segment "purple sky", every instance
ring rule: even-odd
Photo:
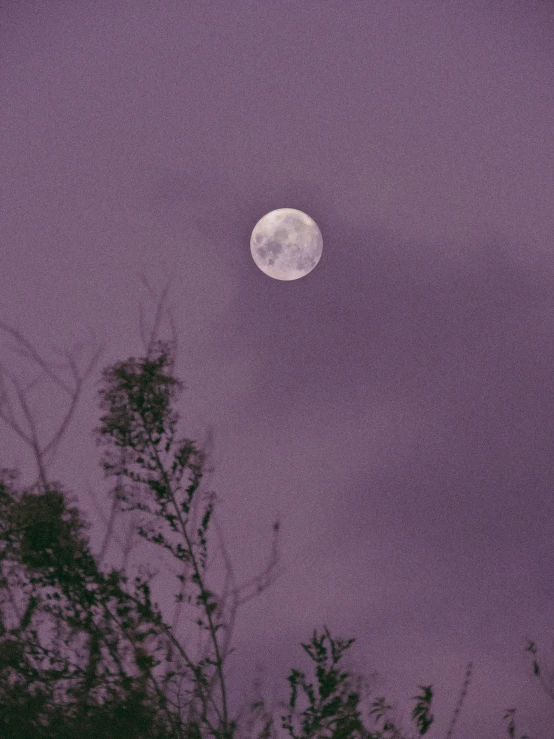
[[[372,696],[385,695],[407,728],[418,685],[434,684],[435,721],[428,738],[444,739],[470,660],[475,667],[455,737],[505,737],[504,708],[518,707],[517,731],[538,739],[553,737],[554,706],[532,674],[526,639],[536,641],[542,666],[552,667],[553,612],[554,226],[554,15],[549,2],[466,0],[231,1],[33,2],[0,2],[0,149],[2,153],[0,319],[21,330],[51,362],[61,361],[48,348],[70,349],[94,328],[105,348],[49,473],[76,494],[90,521],[92,549],[98,552],[104,527],[90,491],[108,516],[110,503],[92,428],[100,422],[96,383],[104,366],[145,352],[139,330],[139,304],[150,329],[157,301],[167,281],[179,341],[175,373],[187,386],[175,405],[182,418],[178,433],[202,440],[214,426],[213,471],[207,483],[220,497],[215,511],[240,584],[262,571],[270,554],[273,522],[280,517],[282,574],[271,588],[239,609],[228,670],[233,710],[251,693],[257,663],[264,667],[265,697],[288,701],[290,669],[314,671],[300,644],[327,623],[333,637],[357,638],[343,664],[366,676],[379,673]],[[323,257],[311,275],[291,283],[272,280],[250,258],[249,234],[261,216],[278,207],[295,207],[314,217],[323,235]],[[44,444],[61,422],[67,399],[45,378],[30,397]],[[2,421],[0,463],[22,469],[22,485],[36,480],[32,454]],[[177,582],[154,546],[138,543],[132,565],[155,561],[160,570],[154,590],[169,615]],[[14,342],[2,334],[2,365],[32,380],[37,368],[8,349]],[[219,554],[208,573],[216,586],[224,571]],[[122,556],[114,542],[106,562],[118,566]],[[195,642],[197,631],[183,619],[182,632]],[[142,272],[157,295],[153,301],[139,278]],[[166,316],[158,336],[171,337]],[[219,551],[214,527],[210,553]]]

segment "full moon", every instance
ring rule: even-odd
[[[313,219],[301,211],[290,208],[281,208],[268,213],[259,220],[253,229],[250,241],[251,254],[256,265],[266,274],[274,279],[290,281],[298,279],[306,275],[314,269],[321,258],[323,244],[321,232]]]

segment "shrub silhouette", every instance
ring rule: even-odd
[[[234,739],[245,736],[238,717],[230,719],[224,669],[237,607],[270,585],[276,563],[275,545],[280,523],[274,523],[274,555],[265,571],[244,586],[233,588],[233,606],[206,587],[207,534],[215,502],[214,493],[204,496],[205,508],[198,526],[194,522],[207,453],[188,438],[175,439],[177,417],[170,404],[182,383],[172,376],[174,342],[154,341],[160,311],[144,358],[118,362],[103,372],[104,387],[99,391],[101,407],[105,412],[95,433],[97,444],[105,448],[102,464],[106,477],[115,476],[112,515],[100,556],[94,559],[83,531],[88,528],[59,482],[48,483],[43,456],[57,445],[74,410],[83,383],[74,363],[70,363],[77,384],[73,391],[59,381],[73,400],[58,434],[41,450],[35,426],[27,412],[32,433],[25,435],[0,404],[0,416],[32,447],[39,474],[37,483],[26,490],[16,490],[17,470],[2,468],[0,478],[0,591],[4,597],[0,611],[0,735],[7,739],[61,737],[87,739],[110,737],[141,739]],[[316,688],[295,668],[288,677],[291,693],[287,714],[281,715],[281,727],[294,739],[403,739],[407,736],[386,716],[391,709],[383,697],[373,701],[369,716],[375,725],[371,731],[364,725],[359,708],[360,694],[353,688],[351,676],[337,667],[343,653],[355,640],[334,640],[325,625],[323,634],[301,645],[315,663]],[[192,601],[201,614],[195,624],[209,636],[209,652],[194,662],[150,596],[151,573],[135,578],[131,587],[124,568],[103,571],[100,566],[117,514],[138,510],[146,518],[135,528],[140,538],[169,552],[180,566],[178,604]],[[431,685],[422,687],[411,715],[419,737],[426,735],[435,718],[430,712],[433,692]],[[273,737],[274,724],[261,699],[249,705],[254,718],[262,708],[263,725],[257,739]],[[33,347],[16,331],[0,323],[51,377],[56,377]],[[446,737],[450,739],[468,687],[472,666],[470,662],[459,701]],[[299,715],[295,714],[300,686],[310,703]],[[514,709],[507,709],[508,737],[515,737]],[[534,674],[540,676],[535,647],[531,641]],[[26,410],[25,393],[12,376]],[[38,631],[46,623],[51,627],[48,635]],[[241,599],[239,595],[251,586],[251,593]],[[229,574],[232,569],[222,544]]]

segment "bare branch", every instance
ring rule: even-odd
[[[17,330],[0,321],[0,327],[16,339],[19,345],[11,348],[16,352],[32,360],[39,365],[45,374],[68,394],[72,400],[59,428],[48,444],[41,448],[38,437],[36,423],[31,413],[27,399],[27,394],[44,376],[40,375],[24,388],[20,384],[15,375],[1,368],[3,373],[10,378],[17,390],[19,401],[30,429],[30,433],[26,433],[18,424],[6,393],[2,392],[2,400],[6,400],[9,411],[9,416],[0,410],[0,417],[31,447],[38,470],[38,479],[30,489],[36,488],[40,483],[45,489],[46,485],[46,479],[45,456],[50,453],[52,462],[62,437],[66,430],[76,409],[84,381],[88,378],[104,349],[101,345],[94,354],[85,372],[81,375],[75,362],[68,352],[62,352],[67,360],[66,364],[57,366],[61,368],[70,367],[76,385],[72,388],[62,380],[50,368],[57,365],[47,363],[29,341]],[[61,352],[54,347],[56,354]],[[76,349],[80,349],[82,345],[78,344]],[[91,328],[91,333],[95,334]]]
[[[142,309],[142,305],[139,305],[139,317],[141,337],[146,350],[147,355],[150,355],[156,341],[162,314],[162,307],[165,301],[173,275],[172,275],[162,294],[157,307],[153,326],[149,340],[147,341],[145,335]],[[177,333],[172,313],[168,311],[168,315],[172,331],[172,343],[176,353],[177,345]],[[151,296],[155,298],[155,293],[148,283],[142,272],[140,276],[142,284],[144,284]]]

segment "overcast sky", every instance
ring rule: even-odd
[[[70,349],[94,330],[105,347],[58,453],[49,465],[50,476],[74,492],[89,520],[92,551],[98,552],[111,502],[91,429],[99,423],[98,384],[103,367],[143,352],[138,305],[151,329],[157,300],[167,284],[179,342],[175,374],[187,386],[175,405],[181,416],[179,434],[203,440],[214,426],[209,487],[219,495],[215,512],[240,584],[264,569],[271,550],[273,521],[280,519],[281,576],[268,590],[239,609],[227,671],[234,711],[251,694],[256,665],[263,667],[265,697],[288,701],[290,669],[314,671],[300,644],[326,624],[334,637],[357,638],[347,654],[356,674],[379,673],[372,696],[386,696],[407,728],[419,685],[433,684],[435,721],[428,738],[444,739],[470,660],[475,665],[455,737],[505,738],[504,708],[517,707],[517,731],[538,739],[553,737],[554,706],[532,674],[526,639],[537,642],[542,666],[554,667],[554,549],[554,350],[554,15],[551,3],[528,0],[293,0],[155,0],[67,2],[0,1],[1,320],[21,330],[51,362],[61,362],[49,346]],[[281,206],[300,209],[316,220],[323,237],[323,257],[311,274],[293,282],[275,281],[256,268],[249,250],[249,234],[262,215]],[[44,444],[62,421],[67,398],[45,378],[30,396]],[[37,477],[29,448],[3,422],[0,431],[0,463],[21,468],[23,484]],[[133,564],[159,562],[154,591],[167,607],[178,587],[166,560],[141,543],[132,553]],[[38,368],[11,351],[14,341],[1,334],[2,365],[31,380]],[[209,572],[216,584],[225,570],[218,555]],[[106,561],[118,566],[122,555],[114,541]],[[182,617],[181,633],[194,640],[198,631]],[[158,336],[172,335],[166,314]],[[215,527],[208,538],[214,555],[218,544]],[[81,368],[93,353],[83,345]],[[156,293],[151,299],[140,274]]]

